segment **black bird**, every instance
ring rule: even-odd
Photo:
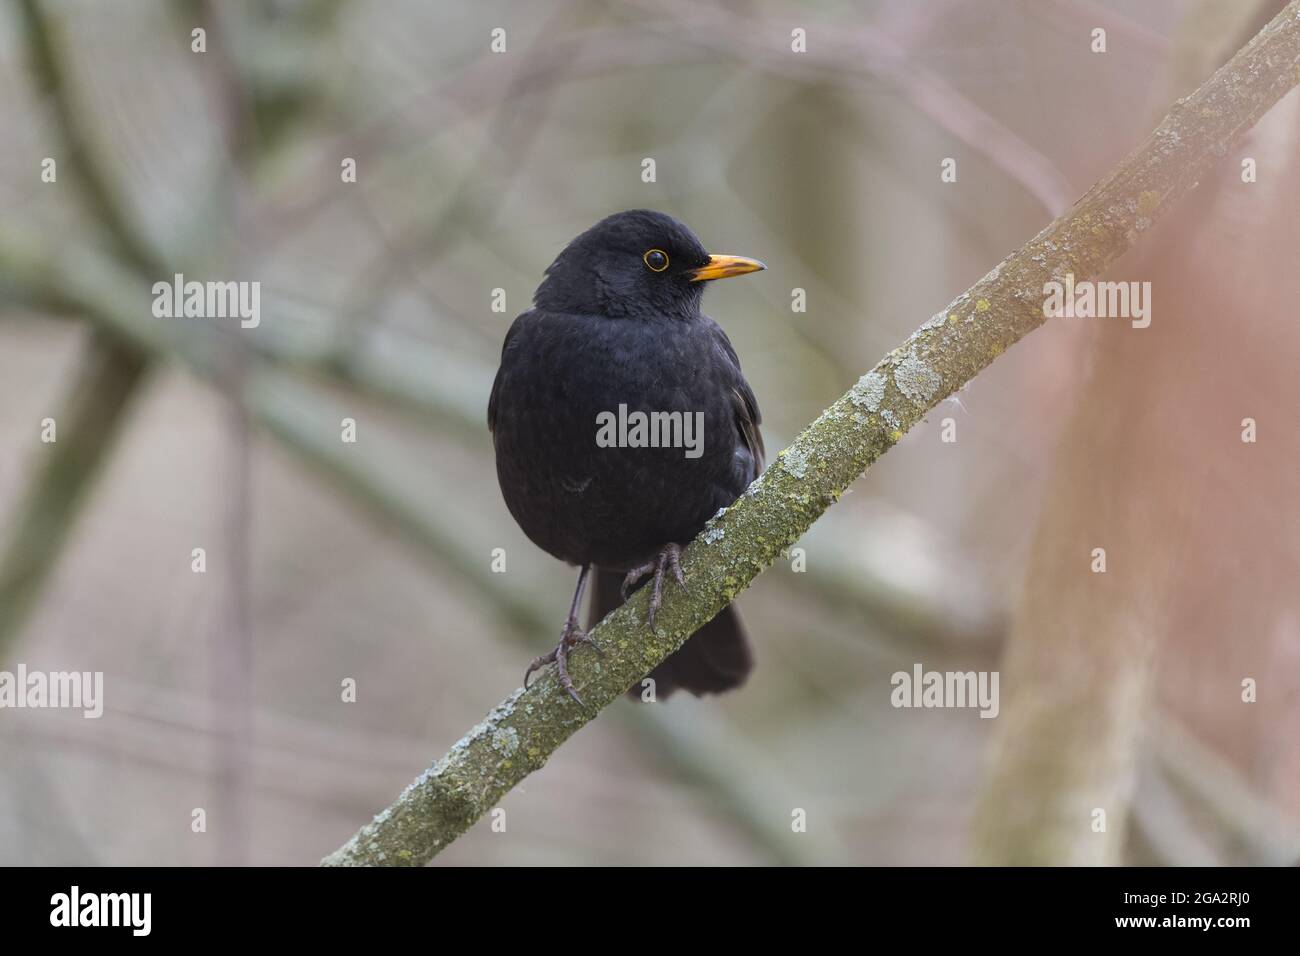
[[[648,577],[652,593],[648,618],[652,627],[667,572],[685,587],[679,552],[719,509],[732,504],[764,467],[759,408],[727,335],[699,310],[705,281],[764,270],[762,262],[737,256],[709,255],[691,229],[669,215],[648,209],[614,213],[571,241],[548,268],[530,309],[519,316],[507,333],[488,408],[499,483],[508,508],[529,539],[551,555],[581,568],[569,613],[556,649],[534,660],[525,676],[554,661],[563,687],[580,703],[567,670],[567,653],[579,643],[591,643],[576,618],[590,570],[597,571],[590,618],[593,623],[621,604],[634,585]],[[750,651],[735,610],[728,606],[652,672],[657,695],[667,696],[680,687],[698,695],[739,687],[752,667]],[[631,423],[635,413],[680,413],[678,436],[678,447],[626,447],[637,440],[632,428],[623,447],[598,443],[599,423],[620,415],[622,405]],[[685,447],[687,423],[702,424],[702,448]]]

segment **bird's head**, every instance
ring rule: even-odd
[[[731,255],[710,255],[693,232],[675,217],[651,210],[631,210],[608,216],[570,242],[546,271],[546,276],[534,295],[534,304],[549,311],[626,318],[661,316],[688,318],[698,314],[704,282],[765,269],[763,262]]]

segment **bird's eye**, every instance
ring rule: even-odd
[[[649,269],[655,272],[661,272],[668,268],[669,264],[669,258],[666,253],[659,249],[652,249],[643,254],[643,260]]]

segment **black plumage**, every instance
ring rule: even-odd
[[[733,256],[710,256],[692,231],[673,217],[644,209],[613,214],[574,239],[554,261],[534,296],[534,307],[518,317],[507,333],[488,408],[499,482],[508,508],[528,538],[551,555],[582,568],[569,617],[556,650],[535,660],[529,672],[554,660],[566,689],[576,698],[567,671],[566,652],[586,639],[576,620],[589,567],[595,569],[592,622],[620,604],[622,591],[648,576],[652,588],[651,623],[667,578],[683,583],[676,554],[719,509],[732,503],[764,467],[759,408],[726,333],[699,309],[706,280],[762,269],[762,263]],[[750,654],[735,611],[728,607],[653,672],[659,697],[681,687],[697,694],[727,690],[742,683],[750,668]],[[597,443],[598,415],[618,413],[621,404],[628,412],[702,414],[703,442],[698,457],[689,457],[683,447],[600,447]]]

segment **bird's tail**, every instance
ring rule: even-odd
[[[680,687],[697,696],[728,691],[743,684],[752,668],[751,652],[735,608],[729,605],[688,639],[682,647],[647,675],[655,680],[655,699],[665,699]],[[595,578],[590,605],[590,625],[594,624],[623,603],[620,591],[623,575],[603,569],[595,569]],[[639,700],[642,692],[641,684],[629,689],[629,696]]]

